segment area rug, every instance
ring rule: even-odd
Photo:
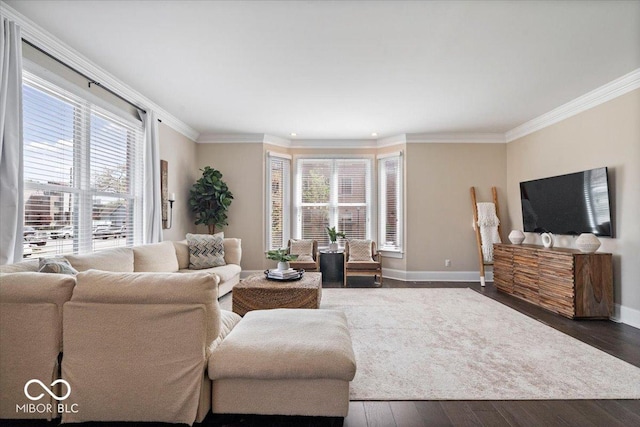
[[[640,369],[579,341],[469,289],[440,289],[323,289],[321,308],[343,310],[347,316],[357,362],[357,374],[351,385],[351,400],[440,400],[567,399],[640,399]]]

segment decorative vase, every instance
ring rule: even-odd
[[[333,252],[339,251],[338,250],[339,247],[337,242],[331,242],[329,246],[329,250]]]
[[[512,230],[509,235],[508,237],[512,244],[518,245],[522,244],[525,239],[525,236],[523,232],[519,230]]]
[[[586,253],[592,253],[596,251],[600,247],[601,243],[595,235],[591,233],[582,233],[576,240],[576,246],[581,252]]]
[[[278,264],[277,269],[280,271],[288,270],[290,267],[290,266],[289,262],[285,261],[279,261]]]
[[[542,242],[544,247],[547,248],[551,248],[553,245],[554,241],[553,234],[549,233],[542,233],[541,236]]]

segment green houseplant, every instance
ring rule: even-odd
[[[339,237],[346,238],[346,236],[344,232],[337,232],[335,226],[333,227],[326,227],[327,232],[329,236],[330,242],[330,250],[333,251],[337,251],[338,249],[337,238]]]
[[[289,261],[297,259],[298,255],[293,255],[289,254],[286,248],[281,249],[271,250],[267,252],[267,259],[278,261],[278,270],[287,270],[289,267]]]
[[[233,195],[229,190],[228,186],[222,179],[222,173],[216,169],[206,166],[202,171],[202,177],[190,188],[189,201],[191,211],[196,214],[196,219],[195,224],[203,224],[208,226],[208,230],[210,234],[214,234],[217,227],[222,227],[228,225],[227,218],[227,211],[233,199]]]

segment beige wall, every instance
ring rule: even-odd
[[[636,90],[510,143],[507,147],[507,177],[510,220],[515,228],[522,229],[522,223],[519,192],[519,182],[539,178],[552,176],[605,166],[609,167],[609,177],[613,195],[614,227],[615,238],[601,238],[601,251],[614,253],[614,290],[615,302],[623,306],[623,311],[630,309],[627,315],[635,316],[636,322],[640,322],[640,155],[640,90]],[[575,247],[575,237],[562,236],[560,246]],[[535,242],[540,238],[536,235],[528,233],[526,242]]]
[[[261,270],[265,268],[264,241],[265,237],[264,228],[264,156],[263,143],[219,143],[214,144],[197,144],[197,169],[210,166],[220,171],[234,196],[234,199],[228,211],[228,226],[223,229],[225,236],[241,238],[243,254],[241,265],[244,270]],[[206,227],[198,226],[199,232],[206,233]]]
[[[160,159],[168,161],[168,193],[176,193],[176,201],[173,206],[173,217],[171,229],[163,229],[163,240],[184,240],[187,233],[195,232],[194,216],[190,211],[188,201],[189,190],[196,180],[199,174],[196,165],[196,143],[168,126],[159,122],[159,133]]]
[[[406,155],[406,190],[407,220],[406,270],[410,272],[427,271],[479,271],[475,233],[472,227],[473,215],[470,194],[470,187],[475,185],[478,201],[492,201],[491,186],[497,187],[499,203],[502,207],[500,212],[504,228],[508,229],[509,225],[504,223],[506,217],[506,144],[436,144],[407,144]],[[452,267],[445,267],[445,259],[451,259]]]

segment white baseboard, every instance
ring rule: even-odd
[[[619,304],[614,304],[614,314],[611,318],[611,320],[629,325],[634,327],[640,329],[640,310],[638,310],[623,306]]]
[[[403,281],[438,281],[457,282],[466,281],[479,282],[480,280],[479,271],[409,271],[393,269],[383,268],[383,277]],[[493,281],[493,271],[485,271],[485,280],[489,282]]]

